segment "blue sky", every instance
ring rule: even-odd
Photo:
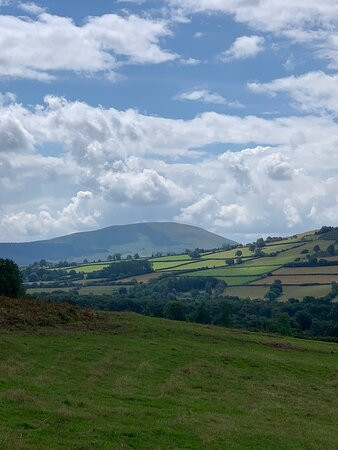
[[[338,222],[337,174],[338,26],[338,6],[334,0],[294,0],[274,1],[197,0],[129,1],[42,1],[35,3],[12,0],[0,0],[0,124],[0,241],[37,239],[115,224],[152,220],[174,220],[197,225],[244,242],[262,234],[287,234]]]

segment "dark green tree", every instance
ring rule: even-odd
[[[197,308],[195,313],[194,316],[194,322],[205,324],[207,324],[211,322],[211,315],[209,310],[204,303],[201,303]]]
[[[17,297],[22,293],[22,279],[20,271],[16,263],[9,259],[0,259],[0,294],[10,297]]]
[[[327,248],[327,254],[330,256],[334,256],[335,252],[335,248],[334,244],[330,244]]]
[[[186,308],[185,306],[182,302],[178,301],[171,301],[166,304],[164,308],[164,317],[173,320],[185,321],[186,319]]]

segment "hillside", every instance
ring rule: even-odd
[[[157,252],[182,252],[186,249],[204,248],[208,249],[220,247],[224,244],[235,244],[234,242],[198,227],[170,222],[154,222],[152,223],[141,223],[126,225],[113,226],[98,230],[73,234],[47,240],[22,243],[0,243],[0,257],[13,259],[19,264],[28,264],[41,259],[52,261],[66,260],[77,261],[99,259],[106,259],[109,254],[120,253],[125,255],[137,253],[147,256]]]
[[[280,280],[282,287],[278,300],[286,301],[290,298],[302,299],[307,296],[319,298],[327,296],[332,290],[332,282],[338,283],[338,247],[336,237],[337,230],[326,231],[324,226],[324,232],[318,233],[311,231],[288,237],[259,240],[252,245],[238,246],[228,250],[219,250],[202,253],[195,258],[187,254],[149,258],[153,273],[122,277],[117,280],[119,287],[125,283],[125,288],[132,291],[131,283],[136,280],[140,283],[163,277],[187,277],[216,279],[226,283],[225,295],[251,299],[262,298],[268,295],[275,280]],[[90,294],[113,294],[116,298],[116,280],[107,278],[102,270],[111,263],[104,261],[100,263],[79,264],[75,267],[65,267],[63,273],[59,274],[49,269],[41,273],[39,278],[36,273],[42,270],[35,266],[28,270],[25,280],[25,286],[32,295],[41,292],[50,293],[56,290],[72,291],[81,295]],[[140,295],[139,288],[136,295]]]
[[[76,316],[71,320],[51,322],[52,326],[11,330],[0,325],[0,364],[1,382],[0,405],[0,447],[5,450],[10,449],[80,448],[209,449],[333,449],[338,447],[337,424],[337,344],[302,340],[144,317],[129,313],[117,314],[103,313],[101,320]],[[43,315],[54,305],[32,304],[26,305],[22,299],[22,312],[36,308],[34,313]],[[0,299],[0,309],[10,311],[10,300]],[[16,314],[20,312],[16,303]]]

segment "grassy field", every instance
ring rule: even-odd
[[[118,281],[123,283],[125,282],[129,282],[135,280],[141,283],[145,283],[151,280],[159,278],[163,276],[163,273],[159,272],[152,272],[154,273],[149,273],[140,275],[136,275],[134,276],[121,279]]]
[[[181,262],[183,261],[187,261],[191,260],[191,257],[189,255],[185,254],[182,254],[180,255],[164,256],[160,257],[150,258],[149,261],[152,262],[156,262],[177,261]]]
[[[338,274],[338,266],[326,266],[320,267],[284,267],[273,272],[273,275],[292,275],[303,274],[307,275],[314,274]]]
[[[105,263],[98,263],[92,264],[80,265],[80,266],[67,269],[68,271],[73,270],[75,270],[76,273],[92,273],[92,272],[101,270],[108,266],[112,262],[107,262]]]
[[[267,277],[260,280],[255,281],[255,284],[272,284],[277,278],[281,280],[282,284],[296,284],[301,285],[299,284],[320,283],[330,283],[334,281],[338,283],[338,275],[331,274],[333,275],[313,275],[309,276],[301,275],[294,275],[282,276],[278,275]]]
[[[218,258],[222,259],[231,258],[235,258],[236,256],[235,255],[237,251],[241,251],[242,253],[242,257],[246,257],[251,256],[254,254],[247,248],[249,247],[242,247],[234,249],[233,249],[226,251],[220,251],[209,253],[204,254],[201,258],[214,258],[218,259]]]
[[[290,298],[296,298],[301,300],[306,296],[312,296],[316,298],[326,296],[331,290],[331,285],[299,286],[295,285],[293,286],[283,286],[283,294],[279,297],[279,301],[286,301]],[[268,292],[268,287],[264,286],[241,286],[229,287],[225,289],[225,295],[233,296],[237,296],[241,298],[249,298],[253,299],[264,298],[264,295]]]
[[[312,296],[316,298],[322,297],[328,294],[331,290],[331,285],[317,285],[315,286],[283,286],[283,292],[280,298],[279,296],[279,301],[286,301],[290,298],[296,298],[302,300],[306,296]]]
[[[227,296],[237,296],[241,298],[249,298],[253,299],[264,298],[264,296],[268,290],[268,288],[263,286],[235,286],[233,287],[227,287],[223,293]]]
[[[230,266],[222,268],[209,269],[184,274],[187,276],[213,276],[217,277],[234,276],[238,276],[242,277],[244,276],[259,275],[273,271],[275,267],[267,266],[252,266],[246,267],[242,265],[238,267],[234,266]]]
[[[183,261],[172,261],[168,262],[164,261],[159,261],[161,262],[152,262],[152,266],[154,271],[159,270],[176,268],[178,266],[186,266],[187,262]]]
[[[107,315],[102,323],[65,325],[33,331],[0,331],[0,366],[1,380],[0,403],[0,448],[5,450],[86,449],[247,449],[331,450],[338,448],[338,436],[336,431],[338,400],[336,390],[338,381],[336,344],[301,340],[143,317],[127,313]]]

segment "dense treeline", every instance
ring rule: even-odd
[[[332,301],[338,293],[337,285],[333,282],[331,294],[319,299],[305,297],[303,301],[295,299],[290,299],[286,302],[278,302],[278,295],[283,287],[277,283],[271,290],[271,294],[266,299],[258,300],[242,299],[235,297],[223,296],[224,284],[217,279],[189,278],[171,278],[150,282],[144,285],[135,285],[128,290],[122,287],[113,295],[92,295],[82,296],[75,292],[71,293],[58,292],[51,295],[39,294],[38,298],[44,299],[51,298],[58,303],[67,299],[75,304],[85,307],[92,307],[107,311],[132,311],[142,314],[157,317],[240,328],[256,331],[273,332],[292,336],[331,339],[338,339],[338,304]]]
[[[135,276],[153,272],[151,263],[147,260],[126,260],[110,264],[102,270],[98,271],[92,272],[88,274],[87,278],[107,278],[111,280],[115,280],[119,278]]]

